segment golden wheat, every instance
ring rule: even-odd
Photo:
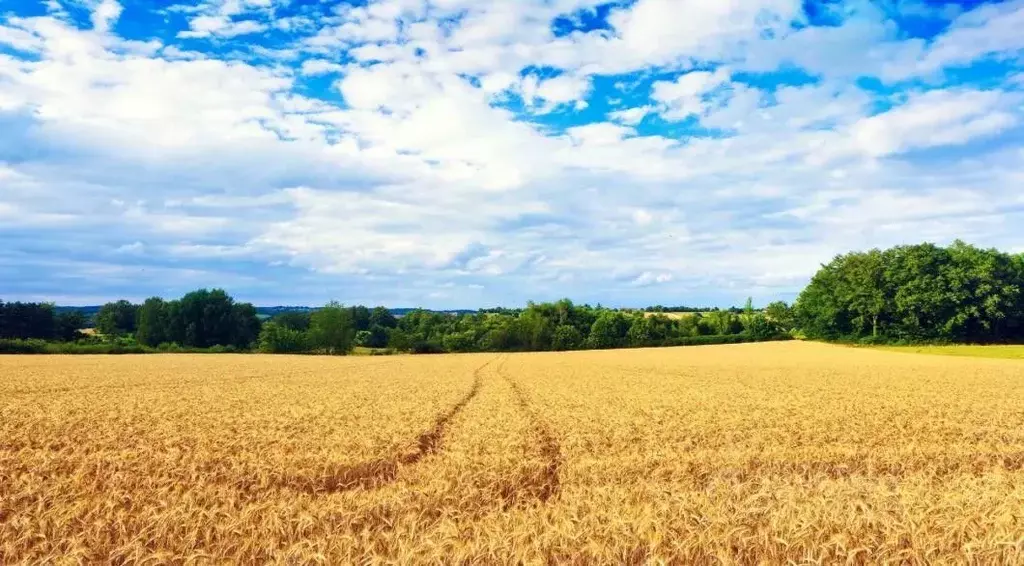
[[[165,562],[410,563],[416,562],[547,563],[1016,563],[1024,562],[1024,365],[1017,361],[921,356],[797,343],[675,349],[541,354],[338,358],[263,356],[0,357],[0,562]]]

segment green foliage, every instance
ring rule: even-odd
[[[711,335],[727,335],[740,333],[743,329],[743,325],[739,316],[729,311],[715,311],[702,316],[699,323],[704,329],[700,334]]]
[[[350,316],[352,320],[352,324],[356,331],[367,331],[370,327],[370,323],[371,311],[367,307],[359,305],[360,306],[354,306],[349,308],[350,312]]]
[[[378,306],[371,311],[369,318],[369,326],[372,330],[374,326],[386,329],[398,327],[398,320],[386,307]]]
[[[268,322],[262,326],[258,340],[258,350],[263,353],[302,353],[308,351],[309,345],[306,332],[296,330],[275,322]]]
[[[331,355],[345,355],[352,349],[355,335],[355,328],[351,310],[343,307],[338,302],[332,302],[313,313],[310,320],[309,339],[310,345],[313,349],[322,351]]]
[[[106,355],[129,354],[170,353],[234,353],[240,351],[232,346],[217,346],[210,348],[183,348],[176,344],[165,343],[156,348],[138,344],[130,338],[126,340],[110,341],[95,341],[83,340],[76,342],[55,342],[36,339],[21,340],[17,339],[0,339],[0,354],[50,354],[73,355]]]
[[[102,306],[96,316],[96,328],[100,333],[111,336],[117,336],[134,333],[136,329],[136,319],[138,306],[126,300],[120,300]]]
[[[605,310],[601,312],[593,323],[587,343],[590,348],[599,349],[617,348],[625,346],[627,342],[627,334],[631,326],[629,321],[621,312]]]
[[[292,330],[305,332],[309,329],[310,325],[311,312],[307,311],[286,311],[278,314],[272,317],[269,322],[272,322],[278,325]]]
[[[568,324],[562,324],[555,328],[552,338],[552,350],[563,351],[580,349],[584,343],[584,338],[581,332],[575,326]]]
[[[745,326],[745,334],[757,341],[764,341],[769,340],[783,333],[779,326],[764,314],[759,313],[753,315],[747,319]]]
[[[166,341],[168,337],[168,326],[167,305],[164,300],[158,297],[153,297],[146,300],[137,310],[136,339],[139,344],[154,347]]]
[[[765,307],[764,314],[770,321],[777,325],[782,332],[788,332],[794,329],[795,323],[793,312],[789,305],[781,301],[771,303]]]
[[[0,339],[8,339],[23,340],[34,339],[49,340],[56,338],[56,320],[53,305],[45,303],[31,303],[15,302],[5,303],[0,300]]]
[[[86,324],[85,316],[81,312],[75,311],[68,311],[56,315],[54,323],[55,329],[54,337],[57,341],[66,342],[71,342],[79,339],[83,337],[80,329],[84,328]]]
[[[1024,339],[1024,267],[1020,258],[994,250],[983,250],[958,241],[948,248],[928,244],[852,253],[837,257],[818,272],[800,296],[794,309],[797,324],[809,338],[861,341],[869,337],[872,343],[943,341],[989,343]]]

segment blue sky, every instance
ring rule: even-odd
[[[606,305],[725,304],[793,298],[821,262],[851,249],[957,239],[1024,253],[1024,2],[706,0],[389,0],[349,3],[308,0],[222,0],[176,5],[138,0],[4,0],[0,5],[0,298],[90,304],[117,298],[173,297],[198,287],[218,286],[256,304],[317,304],[325,301],[444,308],[513,305],[562,297]]]

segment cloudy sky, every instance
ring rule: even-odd
[[[334,298],[345,302],[443,308],[512,305],[564,297],[606,305],[720,304],[793,298],[819,264],[848,249],[957,239],[1024,252],[1024,1],[822,0],[386,0],[352,3],[321,0],[217,0],[176,5],[141,0],[1,0],[0,5],[0,298],[89,304],[121,297],[176,296],[195,288],[215,285],[256,304],[315,304]]]

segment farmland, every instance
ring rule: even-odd
[[[72,561],[350,562],[497,561],[580,563],[632,562],[741,563],[796,561],[873,563],[882,561],[1020,563],[1024,558],[1024,368],[1021,361],[914,355],[804,343],[771,343],[697,348],[560,353],[326,358],[246,355],[201,355],[0,357],[0,563]]]

